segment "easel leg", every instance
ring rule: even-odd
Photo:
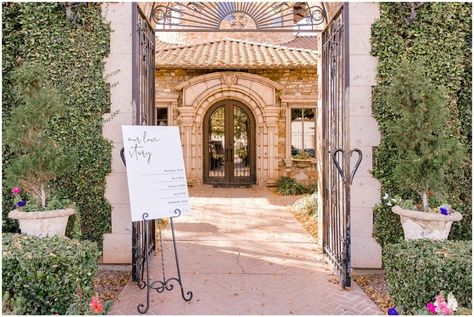
[[[144,222],[145,226],[145,254],[146,276],[146,283],[147,293],[146,302],[146,306],[143,304],[139,304],[137,307],[138,312],[142,314],[146,313],[148,311],[150,303],[150,286],[149,265],[149,261],[147,252],[149,243],[148,226],[146,218],[148,217],[148,213],[144,213],[142,217],[143,217]]]
[[[173,221],[174,217],[170,217],[170,222],[172,234],[173,243],[175,259],[176,263],[178,278],[178,282],[180,286],[181,290],[181,293],[183,300],[188,301],[192,300],[193,294],[191,291],[187,291],[185,295],[181,277],[180,268],[177,250],[176,243]],[[179,210],[179,214],[181,213]],[[187,295],[188,297],[185,296]]]

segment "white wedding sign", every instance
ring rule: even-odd
[[[124,153],[126,164],[129,193],[132,217],[132,221],[143,220],[143,214],[148,213],[148,219],[166,218],[175,215],[175,210],[179,209],[182,215],[190,211],[188,190],[179,131],[179,127],[169,126],[122,126],[124,146]]]

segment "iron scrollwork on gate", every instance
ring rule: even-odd
[[[132,24],[132,38],[133,44],[132,48],[133,62],[132,66],[133,78],[132,96],[134,104],[134,124],[139,125],[153,125],[155,118],[154,96],[155,96],[154,78],[155,74],[155,32],[136,3],[134,3],[132,15],[133,19]],[[155,230],[154,221],[135,221],[132,225],[132,279],[142,288],[145,286],[144,277],[146,258],[155,248]],[[148,239],[149,243],[147,248],[145,233],[149,235]],[[121,153],[122,159],[124,160],[123,153]]]
[[[350,211],[350,187],[362,159],[362,152],[358,149],[350,149],[347,95],[349,85],[348,32],[348,6],[344,4],[327,26],[322,35],[322,70],[323,92],[323,137],[326,155],[324,159],[325,172],[323,176],[325,195],[323,225],[323,244],[324,252],[328,255],[336,270],[340,274],[342,287],[351,287],[351,265],[350,248],[351,244]],[[359,157],[352,171],[350,171],[351,155],[356,152]]]
[[[158,32],[233,32],[237,31],[254,32],[321,32],[323,24],[327,22],[327,14],[323,4],[310,4],[310,2],[163,2],[154,4],[150,13],[150,19],[156,23]]]

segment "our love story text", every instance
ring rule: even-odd
[[[160,141],[160,139],[155,137],[147,137],[147,131],[143,131],[143,136],[138,136],[133,138],[129,136],[128,140],[129,142],[133,142],[133,146],[131,146],[129,151],[130,158],[134,158],[137,160],[141,159],[145,159],[148,165],[149,163],[150,165],[152,154],[153,156],[153,152],[145,150],[144,151],[145,145],[145,144],[149,143],[158,142]]]

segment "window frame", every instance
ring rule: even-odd
[[[286,117],[286,141],[287,139],[286,146],[286,160],[289,161],[295,160],[291,154],[292,138],[292,122],[291,117],[293,109],[310,109],[314,111],[314,139],[315,151],[314,156],[304,160],[312,161],[316,162],[317,152],[317,124],[318,112],[317,103],[311,100],[307,102],[301,102],[292,104],[287,106]],[[302,138],[304,139],[304,128],[303,130]],[[302,126],[305,119],[303,117]],[[303,149],[304,147],[304,140],[303,142]]]
[[[159,94],[155,96],[155,104],[156,112],[154,120],[156,126],[158,124],[157,117],[158,108],[167,108],[167,116],[168,126],[174,126],[175,124],[174,119],[174,115],[176,111],[178,103],[178,99],[179,95],[163,95]]]
[[[313,122],[314,134],[314,156],[310,156],[307,160],[311,160],[316,159],[316,127],[317,111],[316,106],[313,107],[309,105],[301,106],[293,105],[295,106],[290,106],[289,117],[289,122],[290,138],[288,144],[290,148],[290,159],[295,159],[291,153],[291,148],[293,141],[293,134],[292,114],[293,110],[297,109],[302,110],[307,110],[305,109],[313,110],[314,114],[314,118],[311,120],[305,120],[304,115],[304,111],[302,111],[301,130],[301,138],[302,150],[305,151],[305,137],[304,122]]]

